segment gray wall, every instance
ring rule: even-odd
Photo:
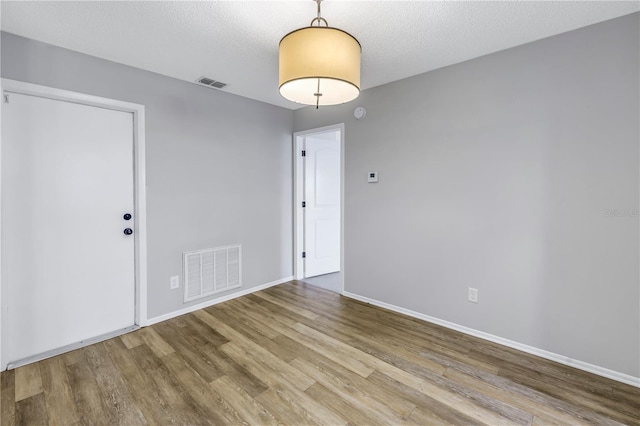
[[[183,308],[182,290],[169,290],[169,276],[182,274],[181,257],[183,251],[240,243],[243,249],[243,289],[292,276],[292,206],[291,135],[294,114],[288,110],[45,44],[2,32],[2,77],[141,104],[146,106],[146,148],[148,232],[148,314],[150,318]]]
[[[609,217],[608,209],[639,209],[639,14],[624,17],[365,91],[356,102],[336,107],[290,111],[7,34],[2,32],[2,77],[138,103],[146,105],[149,274],[149,317],[183,308],[181,291],[169,290],[169,275],[180,275],[182,251],[239,242],[243,244],[245,288],[292,275],[291,224],[291,129],[302,130],[343,122],[346,126],[345,290],[634,376],[640,376],[639,220],[635,216]],[[467,286],[480,289],[480,304],[466,302]],[[366,106],[369,115],[357,122],[351,113],[356,105]],[[380,171],[379,184],[366,184],[368,170]]]
[[[639,14],[634,14],[368,90],[357,101],[338,107],[295,111],[295,131],[344,122],[346,139],[345,212],[345,290],[636,377],[640,376],[639,220],[635,213],[639,207]],[[466,302],[468,287],[479,288],[479,305]],[[607,209],[633,209],[631,216],[607,217]],[[366,119],[356,122],[352,113],[356,105],[367,107]],[[372,169],[380,172],[380,183],[366,184],[366,173]]]

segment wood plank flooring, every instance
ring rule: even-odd
[[[635,388],[346,298],[301,282],[291,282],[189,314],[66,354],[0,374],[1,425],[206,425],[240,424],[261,425],[441,425],[557,425],[561,424],[640,425],[640,389]]]

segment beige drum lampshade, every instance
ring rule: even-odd
[[[279,82],[280,94],[285,98],[294,102],[310,105],[333,105],[348,102],[358,97],[360,89],[360,71],[361,47],[358,41],[351,35],[341,30],[335,28],[318,26],[301,28],[288,34],[281,39],[279,50]]]

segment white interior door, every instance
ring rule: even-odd
[[[9,101],[2,109],[2,210],[3,356],[3,363],[11,363],[135,325],[134,236],[124,234],[125,228],[135,229],[134,218],[125,221],[124,214],[134,214],[133,125],[132,113],[19,94],[9,94]]]
[[[304,169],[304,198],[305,202],[304,215],[305,254],[304,265],[305,277],[310,277],[340,271],[340,185],[341,176],[340,169],[340,131],[334,131],[329,132],[305,137],[304,148],[305,152]]]

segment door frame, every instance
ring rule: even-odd
[[[332,131],[340,131],[340,172],[341,176],[340,189],[340,294],[344,293],[344,220],[345,154],[345,128],[344,123],[331,125],[302,131],[294,132],[293,137],[293,158],[294,198],[293,202],[294,208],[294,237],[293,241],[294,249],[294,259],[293,266],[295,279],[300,280],[304,278],[304,262],[302,257],[302,253],[304,246],[304,211],[302,205],[304,190],[304,170],[302,152],[304,137],[320,133],[324,133]]]
[[[134,246],[135,292],[134,296],[135,316],[135,326],[147,326],[147,247],[146,224],[146,181],[145,150],[145,107],[142,105],[106,98],[60,89],[2,78],[0,82],[3,96],[0,100],[0,129],[1,127],[1,113],[4,103],[4,95],[13,93],[63,101],[131,113],[133,117],[133,153],[134,175],[134,208],[136,220],[134,225]],[[4,366],[2,358],[2,318],[6,308],[2,302],[2,248],[0,245],[0,306],[2,310],[0,314],[0,366]],[[2,153],[2,147],[0,143],[0,160]],[[2,201],[0,192],[0,207]],[[0,219],[0,233],[2,232]]]

